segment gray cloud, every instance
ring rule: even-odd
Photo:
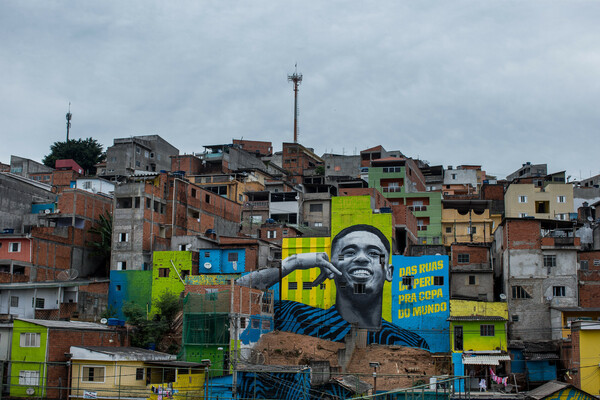
[[[305,78],[300,89],[300,141],[320,153],[326,150],[349,154],[377,144],[441,165],[480,164],[490,173],[505,176],[526,161],[547,162],[551,171],[565,170],[576,177],[600,173],[593,144],[600,118],[595,110],[600,100],[599,4],[595,2],[479,1],[434,2],[382,1],[365,2],[271,1],[219,1],[187,2],[109,1],[98,3],[28,1],[0,3],[0,84],[5,94],[0,100],[0,118],[5,144],[0,150],[0,161],[8,162],[11,153],[40,160],[54,141],[64,140],[67,105],[72,101],[73,137],[94,137],[107,147],[115,137],[157,133],[185,152],[202,151],[202,145],[230,141],[232,137],[273,141],[276,147],[292,138],[293,92],[286,79],[296,61]]]

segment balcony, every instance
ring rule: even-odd
[[[418,225],[417,230],[420,231],[425,231],[427,230],[427,226],[425,225]]]
[[[408,206],[408,209],[411,211],[416,212],[423,211],[427,211],[427,206],[425,205],[414,205],[412,206]]]
[[[384,193],[401,193],[402,191],[402,187],[382,187],[383,194]]]
[[[569,247],[576,248],[580,247],[581,241],[579,237],[557,237],[545,236],[547,237],[542,237],[541,242],[542,248],[546,248],[551,247],[553,248],[558,247],[563,247],[561,248]]]
[[[243,208],[246,209],[251,210],[257,210],[261,209],[268,210],[269,208],[269,201],[248,201],[243,204]]]

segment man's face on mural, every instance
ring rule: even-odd
[[[332,253],[332,257],[331,261],[343,275],[334,277],[339,290],[345,283],[347,291],[361,292],[361,286],[357,290],[356,285],[363,285],[365,294],[377,293],[382,291],[384,282],[392,280],[392,267],[388,264],[389,254],[381,240],[377,235],[367,231],[356,231],[350,233],[338,240]]]

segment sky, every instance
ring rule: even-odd
[[[0,162],[9,163],[12,154],[41,161],[52,143],[66,140],[66,113],[71,102],[72,121],[70,139],[94,137],[106,148],[117,138],[157,133],[184,153],[204,152],[203,145],[230,143],[235,138],[270,141],[278,151],[282,142],[293,141],[294,89],[286,78],[296,70],[304,76],[299,91],[299,142],[320,155],[326,152],[351,155],[378,144],[437,165],[479,164],[488,174],[503,178],[527,162],[548,164],[548,172],[566,171],[574,180],[600,174],[599,149],[600,101],[600,1],[498,1],[417,1],[399,0],[349,1],[295,0],[109,1],[0,0]]]

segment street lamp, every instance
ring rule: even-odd
[[[374,382],[373,387],[373,395],[375,395],[377,391],[376,381],[377,379],[377,368],[381,367],[379,362],[369,362],[369,366],[373,368],[373,378]]]

